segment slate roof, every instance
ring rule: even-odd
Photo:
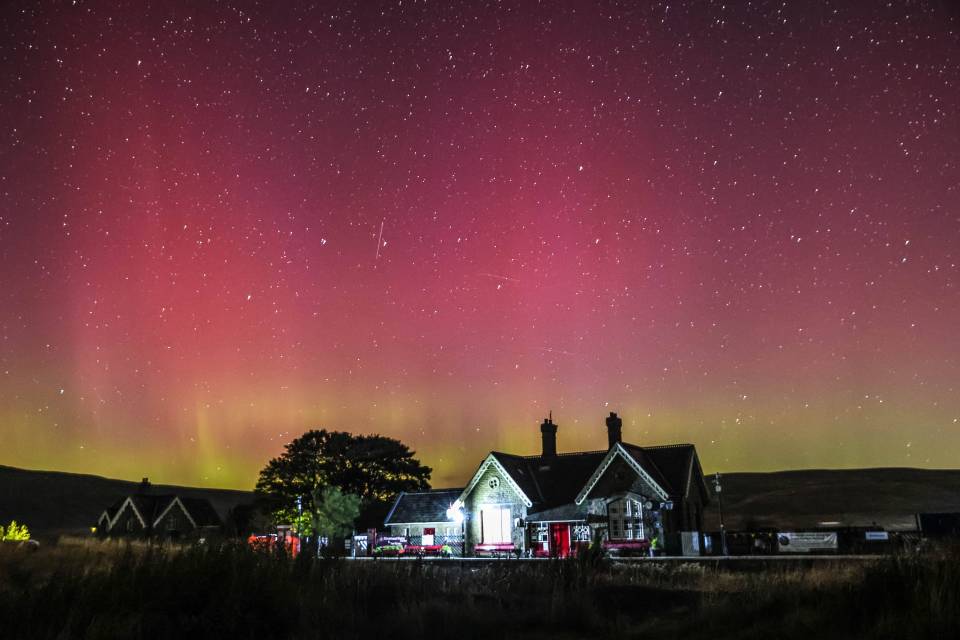
[[[137,511],[145,521],[147,527],[152,527],[156,520],[176,496],[170,495],[158,495],[138,494],[130,497]]]
[[[491,453],[533,503],[532,509],[539,511],[573,502],[577,494],[606,455],[607,451],[585,452],[559,454],[554,457],[546,458],[539,456],[519,456],[498,452]]]
[[[546,458],[539,456],[520,456],[499,452],[491,453],[519,487],[533,503],[528,516],[554,520],[575,519],[579,511],[574,505],[574,500],[609,452],[605,450],[585,452],[558,454],[554,457]],[[623,447],[652,478],[674,499],[687,496],[689,484],[692,478],[703,478],[694,445],[683,444],[643,447],[622,442]],[[709,499],[709,493],[703,483],[705,501]]]
[[[463,487],[453,489],[442,489],[419,492],[400,492],[385,520],[385,525],[398,524],[448,522],[447,510],[457,499],[463,491]]]
[[[136,510],[145,521],[148,528],[153,527],[157,520],[167,509],[175,499],[179,498],[180,502],[198,527],[213,526],[220,526],[222,522],[209,500],[201,498],[190,498],[178,496],[171,494],[161,495],[145,494],[141,493],[128,496]],[[126,496],[110,507],[107,512],[112,521],[116,517],[121,507],[127,501]]]
[[[566,504],[533,512],[529,512],[526,519],[531,522],[550,522],[577,521],[585,519],[585,509],[571,502]]]
[[[611,450],[563,453],[548,457],[540,455],[522,456],[496,451],[489,454],[530,501],[527,519],[545,521],[579,520],[584,517],[584,508],[575,501]],[[632,458],[672,500],[686,498],[692,489],[690,482],[698,481],[703,501],[708,503],[710,497],[694,445],[680,444],[644,447],[627,443],[620,443],[624,452]],[[421,492],[401,493],[395,501],[385,521],[387,525],[393,524],[447,522],[447,508],[462,497],[466,489],[446,489]],[[486,468],[486,463],[478,469],[467,489],[471,490]]]
[[[222,522],[219,516],[209,500],[202,498],[182,497],[181,495],[180,500],[198,527],[217,526],[221,526]]]
[[[696,477],[703,478],[694,444],[681,444],[644,447],[639,447],[635,445],[623,444],[624,448],[649,472],[653,469],[657,472],[653,477],[667,492],[672,498],[683,497],[687,495],[690,481]],[[691,473],[691,465],[694,465],[694,473]],[[646,463],[638,458],[642,455]],[[708,497],[710,492],[706,492],[704,498]]]
[[[124,497],[119,499],[106,509],[105,512],[111,523],[118,513],[123,504],[126,500],[126,497]],[[102,519],[102,513],[101,516]]]

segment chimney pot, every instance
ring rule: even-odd
[[[540,426],[542,438],[542,457],[556,457],[556,437],[557,425],[552,422],[552,412],[550,417],[546,418]]]
[[[622,419],[614,412],[610,412],[609,417],[606,418],[606,424],[608,436],[608,448],[613,448],[618,443],[622,442]]]

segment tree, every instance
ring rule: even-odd
[[[312,528],[316,536],[325,537],[332,543],[334,539],[341,537],[351,533],[353,524],[360,512],[360,499],[357,495],[346,494],[336,487],[332,486],[328,486],[315,490],[312,496],[313,508]]]
[[[26,525],[20,525],[14,520],[5,528],[0,524],[0,540],[5,541],[28,541],[30,538],[30,534]]]
[[[286,445],[284,453],[269,461],[261,473],[255,490],[267,499],[271,512],[278,523],[296,523],[300,532],[310,535],[315,511],[313,497],[315,492],[326,487],[337,487],[342,493],[357,496],[361,499],[361,519],[367,523],[385,513],[385,507],[398,492],[428,489],[432,469],[421,464],[407,446],[394,439],[378,435],[355,435],[340,431],[311,430]]]

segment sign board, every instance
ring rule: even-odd
[[[777,535],[778,551],[782,553],[807,553],[817,551],[835,551],[838,547],[838,537],[836,532],[782,532]]]
[[[868,541],[885,541],[889,540],[888,532],[884,531],[866,531],[865,534],[865,539]]]

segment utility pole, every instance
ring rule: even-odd
[[[725,527],[723,518],[722,499],[722,495],[721,474],[717,472],[713,480],[715,491],[718,501],[718,507],[720,524],[721,544],[721,551],[723,556],[727,556],[728,552]]]

